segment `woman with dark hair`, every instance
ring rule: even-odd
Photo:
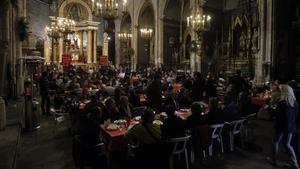
[[[121,117],[121,115],[114,99],[110,98],[109,98],[105,101],[105,105],[106,109],[104,116],[105,114],[104,120],[106,120],[110,119],[111,123],[112,122],[116,120],[119,120]]]
[[[164,122],[161,128],[162,135],[162,139],[165,140],[172,139],[170,138],[184,137],[186,133],[186,124],[184,120],[183,120],[179,117],[175,115],[175,111],[176,111],[175,107],[172,105],[167,105],[166,108],[166,113],[168,116],[164,121]]]
[[[127,96],[122,96],[121,95],[120,100],[119,110],[122,118],[130,118],[134,117],[134,111],[132,105],[130,104]]]
[[[208,124],[220,124],[224,122],[224,114],[220,107],[219,108],[219,103],[217,98],[215,97],[209,99],[209,107],[208,118],[207,120]]]
[[[205,123],[205,117],[200,114],[204,111],[203,110],[200,103],[196,102],[192,104],[191,109],[192,115],[187,118],[187,122],[188,128],[193,129]]]

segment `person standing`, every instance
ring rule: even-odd
[[[162,99],[161,80],[161,76],[158,74],[156,74],[153,81],[150,83],[146,90],[146,93],[148,105],[149,107],[156,111],[160,111],[161,107]]]
[[[42,76],[39,83],[40,87],[41,103],[42,114],[44,115],[48,115],[49,117],[50,113],[50,102],[49,89],[49,85],[48,74],[46,71],[42,73]]]
[[[281,96],[280,100],[277,105],[275,112],[275,133],[273,143],[273,152],[271,162],[273,165],[277,165],[277,160],[279,148],[279,144],[282,139],[284,136],[286,137],[284,145],[289,154],[291,158],[293,168],[299,169],[299,168],[296,155],[294,150],[292,146],[291,145],[291,141],[293,136],[296,131],[296,114],[298,111],[298,104],[295,97],[293,90],[290,86],[286,84],[282,84],[280,87],[281,92]]]

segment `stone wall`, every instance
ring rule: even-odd
[[[44,39],[44,30],[47,25],[49,25],[49,4],[44,2],[40,0],[27,0],[27,18],[30,24],[30,28],[32,32],[37,38],[38,39]]]

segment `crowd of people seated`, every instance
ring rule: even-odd
[[[136,125],[127,132],[125,137],[128,142],[142,148],[136,153],[145,154],[153,157],[158,154],[152,146],[164,140],[185,136],[188,129],[193,138],[193,131],[204,125],[219,124],[235,120],[240,119],[250,113],[248,109],[250,105],[249,97],[253,91],[251,81],[247,78],[242,77],[240,71],[237,71],[235,75],[227,77],[222,73],[215,76],[209,73],[205,76],[198,72],[191,74],[187,73],[177,77],[176,72],[157,69],[153,69],[140,72],[125,72],[121,69],[104,68],[97,70],[91,69],[87,71],[80,68],[76,69],[74,68],[66,72],[60,72],[53,69],[49,69],[43,73],[39,86],[42,98],[42,106],[43,114],[49,114],[50,100],[51,93],[54,93],[54,102],[55,108],[63,107],[65,101],[63,98],[67,96],[75,100],[79,103],[86,103],[84,108],[75,112],[70,112],[77,118],[74,123],[73,135],[77,135],[83,144],[92,146],[98,144],[103,141],[100,136],[100,124],[108,123],[121,119],[131,119],[136,116],[141,114],[141,123]],[[166,112],[167,116],[161,127],[153,124],[154,116],[154,112]],[[185,120],[175,115],[176,110],[180,109],[191,109],[191,115]],[[147,107],[142,113],[135,110],[135,107],[145,106]],[[178,90],[174,90],[173,83],[179,83],[183,86]],[[171,148],[165,147],[162,154],[168,156]],[[141,95],[145,96],[147,103],[142,103],[140,99]],[[144,156],[138,155],[139,158]],[[145,159],[138,159],[141,161]]]

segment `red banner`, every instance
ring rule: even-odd
[[[100,65],[103,66],[108,66],[109,60],[108,62],[108,57],[106,56],[100,56]]]
[[[70,65],[72,61],[71,55],[63,54],[62,57],[62,65],[65,66],[70,66]]]

